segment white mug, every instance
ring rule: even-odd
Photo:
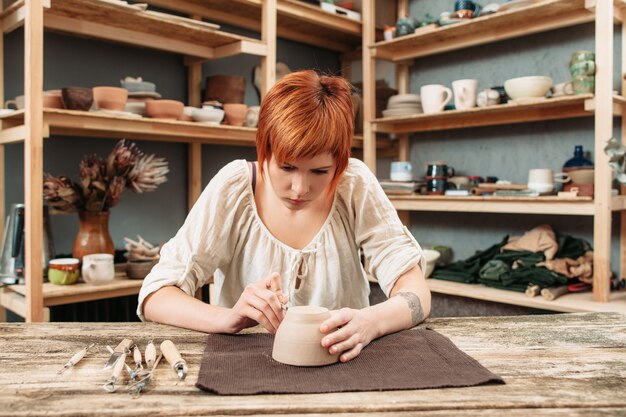
[[[452,85],[454,93],[454,101],[456,109],[460,109],[461,110],[476,107],[477,92],[478,84],[478,80],[474,79],[463,79],[459,80],[452,81]]]
[[[434,113],[443,111],[445,105],[449,103],[452,97],[452,90],[440,84],[423,85],[420,90],[423,112],[426,113]]]
[[[555,182],[560,183],[564,183],[570,180],[568,175],[565,173],[555,173],[550,169],[542,168],[540,169],[533,169],[529,170],[528,181],[528,188],[536,191],[542,194],[554,191],[554,186]]]
[[[391,163],[390,178],[393,181],[413,181],[413,170],[411,162],[405,161],[395,161]]]
[[[11,100],[7,100],[4,104],[4,108],[8,108],[7,109],[11,108],[15,110],[19,110],[24,109],[25,105],[25,97],[24,95],[20,95]]]
[[[102,284],[110,282],[114,279],[115,275],[114,264],[114,259],[113,255],[104,253],[97,253],[83,256],[82,275],[84,281],[91,284]]]

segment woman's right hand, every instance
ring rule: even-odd
[[[273,273],[264,279],[256,283],[247,285],[237,302],[229,312],[227,319],[226,327],[233,333],[237,333],[243,329],[260,324],[271,333],[274,334],[285,316],[282,307],[287,301],[286,297],[282,293],[281,279],[279,273]]]

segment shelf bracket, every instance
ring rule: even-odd
[[[26,135],[26,128],[25,124],[20,126],[17,126],[5,129],[0,132],[0,144],[4,145],[7,144],[24,142]]]

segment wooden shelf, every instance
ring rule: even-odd
[[[79,283],[72,285],[57,285],[47,282],[43,284],[43,292],[44,306],[48,307],[53,306],[111,298],[138,294],[144,280],[127,279],[125,273],[117,274],[113,282],[107,284],[95,285],[84,283]],[[5,288],[6,293],[12,292],[20,295],[26,297],[26,285],[10,285]]]
[[[137,118],[118,116],[103,113],[53,109],[45,108],[44,113],[44,130],[45,138],[54,135],[103,137],[110,138],[126,138],[130,139],[175,142],[230,145],[235,146],[255,146],[256,128],[221,125],[213,126],[193,122],[173,121],[145,118]],[[24,124],[24,111],[21,110],[0,118],[2,125],[0,132],[0,144],[19,143],[24,141],[25,133]],[[379,139],[377,143],[377,149],[383,154],[387,153],[395,155],[397,151],[395,142],[387,139]],[[353,142],[353,149],[363,149],[363,135],[355,135]]]
[[[378,42],[371,46],[373,56],[379,59],[384,59],[397,62],[435,54],[499,41],[593,21],[595,13],[585,8],[586,0],[544,0],[524,7],[501,12],[469,20],[456,24],[447,26],[421,29],[416,33],[387,41]]]
[[[196,23],[168,15],[141,10],[135,7],[103,0],[52,0],[51,7],[44,10],[44,27],[49,30],[65,33],[176,53],[204,59],[216,59],[243,53],[265,56],[267,51],[265,43],[259,40],[223,32],[208,24]],[[25,6],[22,1],[15,6],[10,8],[3,15],[4,32],[8,32],[24,24]]]
[[[277,28],[278,36],[288,39],[323,48],[343,52],[352,51],[361,45],[362,23],[337,14],[333,14],[323,10],[319,7],[296,0],[277,0]],[[260,30],[262,0],[214,0],[210,1],[202,0],[146,0],[145,2],[151,5],[187,14],[195,14],[206,18],[210,21],[214,21],[256,31]]]
[[[478,107],[467,110],[452,110],[428,114],[422,113],[413,115],[394,117],[380,118],[372,120],[372,127],[375,132],[396,133],[404,133],[430,131],[518,123],[547,120],[592,116],[593,98],[592,94],[577,95],[546,99],[539,101],[524,103],[511,102],[504,104],[485,107]],[[620,102],[624,100],[620,98]]]
[[[529,297],[522,293],[488,287],[482,284],[468,284],[428,278],[427,282],[431,291],[437,293],[513,305],[560,312],[618,312],[626,315],[626,291],[612,292],[608,303],[592,301],[592,293],[571,293],[562,296],[553,301],[547,301],[542,296]]]

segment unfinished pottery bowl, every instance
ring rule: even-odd
[[[146,108],[146,113],[149,117],[161,119],[174,120],[178,120],[183,113],[184,108],[184,104],[182,102],[173,100],[153,100],[145,102]]]
[[[527,76],[525,77],[520,77],[507,80],[504,83],[504,88],[507,94],[511,99],[536,98],[545,97],[550,90],[553,84],[552,78],[545,76]]]
[[[226,103],[224,105],[225,119],[227,124],[234,126],[243,126],[246,117],[247,109],[247,105],[243,104]]]
[[[61,90],[48,90],[43,92],[43,97],[42,95],[43,103],[43,108],[49,108],[62,109],[64,108]]]
[[[106,110],[123,111],[127,102],[128,96],[128,90],[117,87],[102,86],[100,87],[94,87],[93,92],[94,100],[97,108]]]
[[[88,111],[92,107],[93,101],[93,93],[91,88],[77,87],[67,87],[61,89],[62,98],[65,109],[72,110]]]
[[[214,108],[210,106],[204,106],[202,109],[194,108],[192,112],[192,117],[194,121],[201,123],[219,125],[223,119],[225,113],[223,109]]]
[[[132,93],[145,92],[149,92],[151,93],[156,92],[156,87],[155,83],[144,81],[126,79],[120,81],[121,86],[125,89]]]
[[[276,332],[273,347],[272,358],[279,362],[296,366],[319,366],[332,364],[338,361],[339,354],[331,355],[327,349],[320,344],[324,334],[319,329],[322,322],[331,317],[328,308],[313,306],[296,306],[289,308],[283,321]]]
[[[126,266],[126,272],[128,277],[132,279],[142,279],[146,277],[157,262],[156,260],[128,260]]]

